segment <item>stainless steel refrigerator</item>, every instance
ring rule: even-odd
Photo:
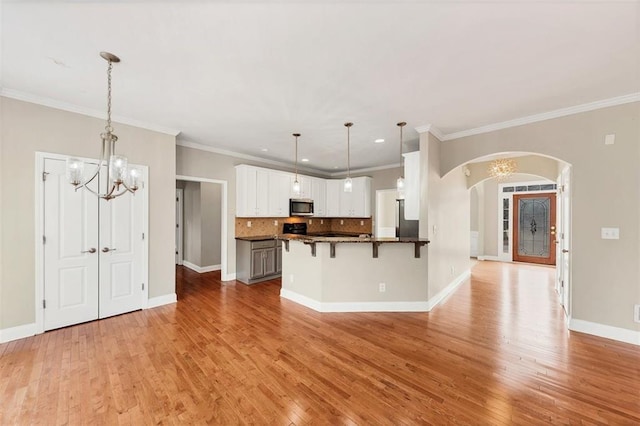
[[[419,220],[406,220],[404,212],[404,204],[405,200],[401,199],[395,201],[397,202],[396,210],[396,237],[407,237],[418,238],[419,230],[418,226]]]

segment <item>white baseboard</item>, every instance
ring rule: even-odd
[[[490,256],[484,255],[480,255],[476,257],[478,258],[476,259],[483,261],[487,260],[492,261],[500,261],[499,257],[497,256]]]
[[[177,302],[177,296],[175,292],[170,294],[149,298],[148,300],[146,309],[154,308],[165,305],[175,303]]]
[[[327,302],[323,303],[292,291],[281,288],[280,297],[293,301],[316,311],[326,313],[335,312],[426,312],[428,305],[426,301],[368,302]]]
[[[455,291],[458,287],[470,277],[470,270],[468,269],[458,276],[443,289],[439,292],[433,297],[429,299],[427,311],[431,311],[432,309],[449,295]]]
[[[221,265],[199,266],[185,260],[183,262],[183,266],[184,266],[196,272],[201,273],[216,271],[221,269]]]
[[[226,274],[221,277],[221,280],[224,281],[229,281],[236,280],[236,273],[232,273],[230,274]]]
[[[0,330],[0,343],[10,342],[11,341],[33,336],[37,334],[37,330],[36,323],[31,323],[23,325]]]
[[[573,331],[580,332],[614,340],[636,345],[640,345],[640,331],[631,330],[582,320],[579,320],[571,318],[569,321],[569,329]]]

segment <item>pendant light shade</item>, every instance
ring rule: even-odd
[[[301,188],[300,185],[298,178],[298,170],[297,166],[298,162],[298,138],[302,135],[299,133],[292,133],[295,138],[295,178],[292,187],[292,191],[295,197],[300,195]]]
[[[344,192],[352,192],[353,188],[352,180],[350,174],[350,129],[354,124],[350,122],[348,122],[343,125],[347,128],[347,177],[344,182]]]
[[[402,154],[403,136],[403,128],[406,124],[406,122],[400,122],[396,124],[400,129],[400,161],[401,173],[396,182],[397,190],[397,199],[404,199],[405,193],[404,194],[405,186],[405,181],[403,175],[403,158]]]

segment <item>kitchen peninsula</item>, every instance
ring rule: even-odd
[[[320,312],[379,312],[428,311],[427,270],[426,246],[429,240],[414,238],[382,238],[338,236],[334,237],[282,234],[275,237],[282,243],[282,283],[281,296]]]

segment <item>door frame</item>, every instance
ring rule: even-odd
[[[176,223],[178,231],[177,233],[176,250],[176,265],[183,265],[184,256],[183,255],[184,224],[183,216],[184,214],[184,190],[180,188],[176,188],[176,202],[178,205],[178,212],[176,215]]]
[[[221,280],[226,281],[235,280],[235,274],[229,274],[228,256],[228,252],[227,248],[228,244],[228,221],[227,217],[228,211],[228,182],[224,180],[205,178],[193,176],[180,175],[176,175],[176,180],[195,182],[220,184],[222,186],[221,207]]]
[[[44,308],[42,302],[44,298],[44,246],[43,242],[44,230],[44,182],[43,178],[45,159],[66,161],[69,155],[36,151],[35,156],[35,174],[34,178],[35,186],[35,231],[34,235],[35,253],[35,320],[36,334],[44,333]],[[149,199],[148,166],[135,165],[141,169],[144,189],[140,194],[143,198],[143,207],[142,230],[144,234],[142,259],[143,263],[142,270],[142,278],[145,283],[142,298],[142,309],[146,309],[148,305],[149,272],[148,268],[149,238]],[[97,164],[100,160],[84,157],[74,157],[86,162],[92,162]]]
[[[551,228],[549,236],[549,260],[544,262],[534,261],[538,258],[530,256],[517,256],[513,254],[518,248],[518,234],[516,228],[517,221],[516,216],[519,214],[520,210],[515,201],[512,204],[510,213],[512,217],[513,228],[511,229],[512,253],[512,258],[517,257],[521,258],[518,262],[525,262],[545,265],[556,266],[557,261],[556,256],[557,223],[557,212],[556,208],[557,202],[557,190],[543,193],[538,193],[532,194],[523,192],[517,193],[513,193],[513,199],[530,198],[535,198],[539,196],[548,196],[550,201],[549,212],[549,224]]]

